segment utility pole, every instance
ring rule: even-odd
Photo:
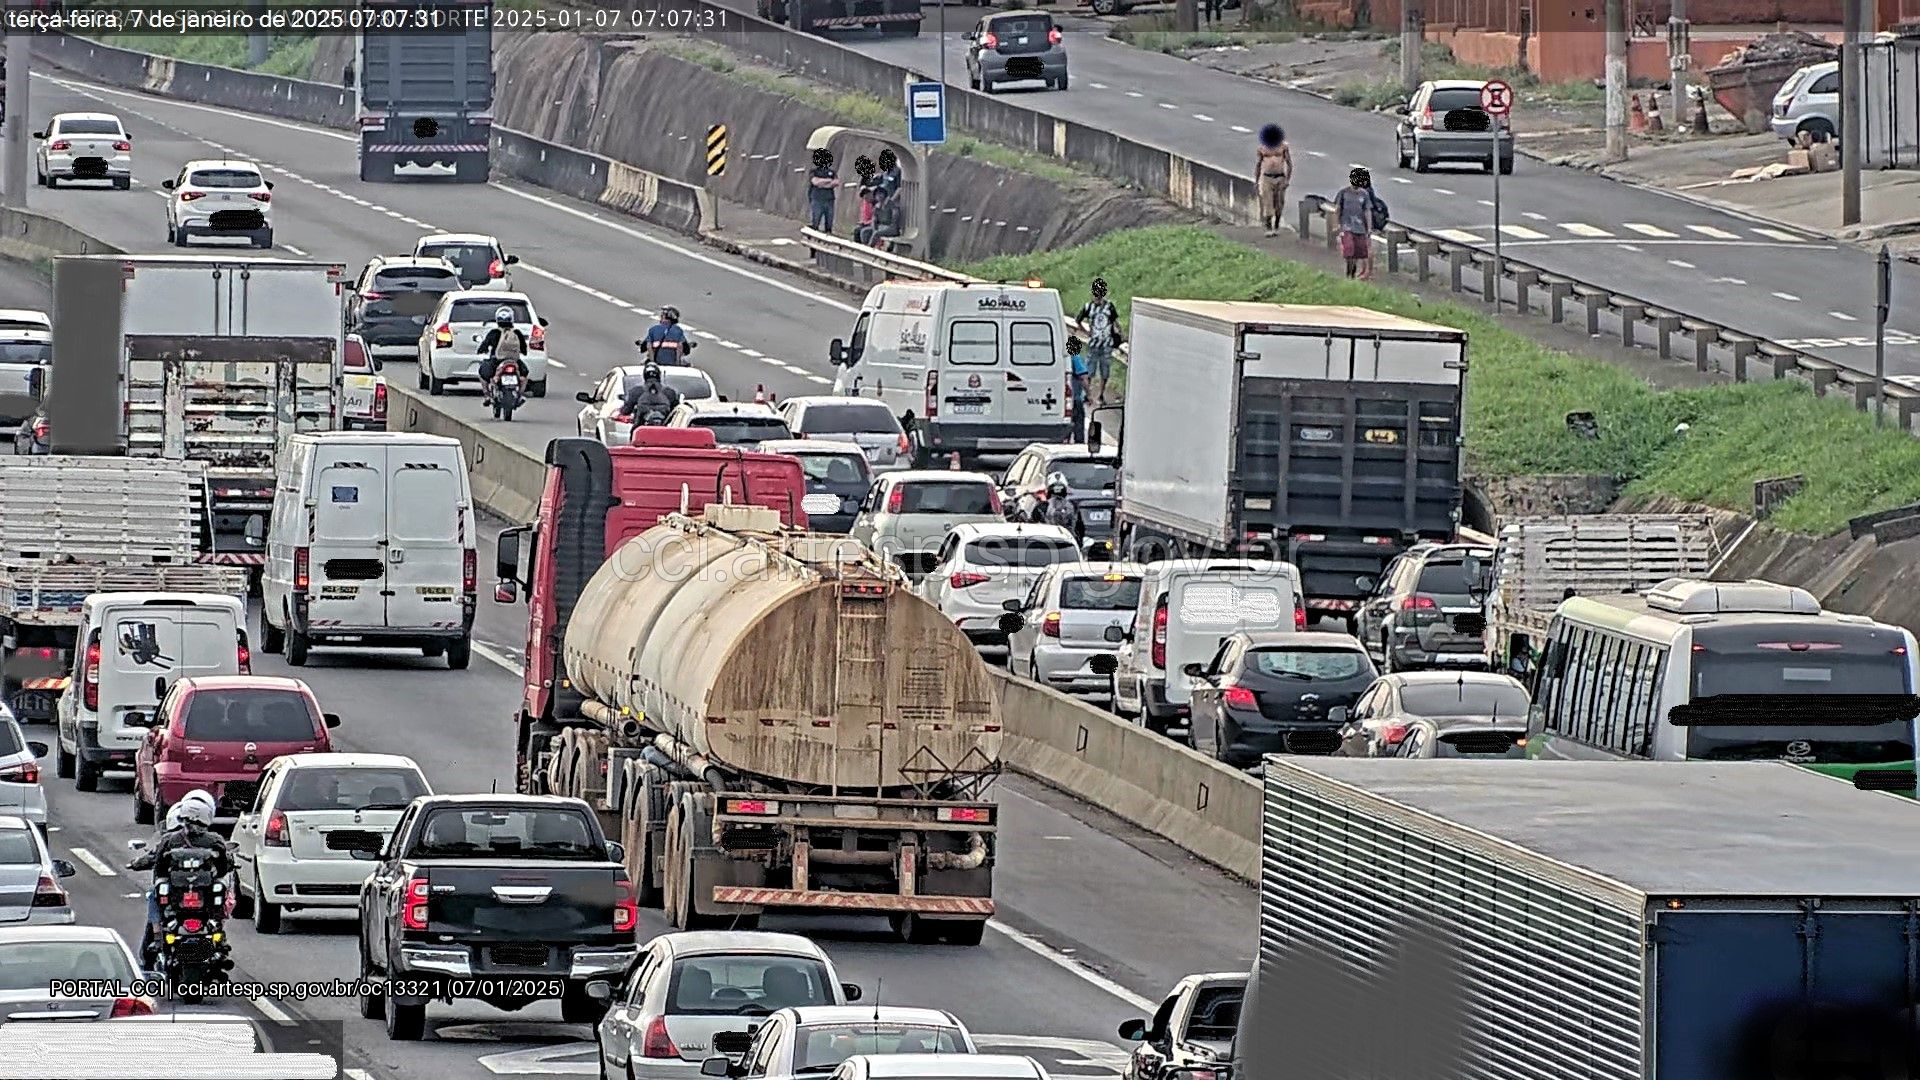
[[[247,34],[249,66],[256,68],[265,63],[268,58],[270,50],[270,37],[264,30],[253,30]],[[247,0],[246,9],[250,16],[257,21],[263,19],[267,12],[267,0]]]
[[[1606,120],[1605,149],[1607,160],[1617,162],[1628,158],[1627,136],[1627,108],[1628,80],[1627,49],[1627,18],[1624,0],[1606,0],[1605,14],[1606,50],[1605,70]]]
[[[1890,311],[1891,277],[1891,259],[1888,246],[1883,244],[1879,251],[1877,259],[1877,282],[1875,356],[1875,413],[1876,427],[1884,426],[1885,382],[1885,345],[1886,327]]]
[[[1842,164],[1842,193],[1841,226],[1852,226],[1861,223],[1862,182],[1860,158],[1864,143],[1863,100],[1864,55],[1862,46],[1868,36],[1863,30],[1868,20],[1865,0],[1844,0],[1843,13],[1844,37],[1840,67],[1841,83],[1841,122],[1840,145]]]
[[[5,158],[4,195],[8,208],[26,209],[30,171],[30,143],[31,113],[29,99],[32,33],[22,31],[7,34],[5,38],[6,75],[5,84],[6,116],[4,126]]]
[[[1402,0],[1400,36],[1400,70],[1404,93],[1410,98],[1422,82],[1422,51],[1424,35],[1424,19],[1423,0]]]
[[[1684,125],[1690,104],[1688,90],[1691,60],[1690,53],[1690,22],[1687,16],[1687,0],[1672,0],[1669,24],[1669,60],[1671,95],[1671,103],[1668,115],[1672,118],[1670,122],[1677,131]]]
[[[1175,11],[1175,31],[1181,33],[1193,33],[1198,31],[1198,9],[1197,0],[1176,0]]]

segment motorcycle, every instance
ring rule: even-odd
[[[185,989],[229,980],[233,964],[224,922],[231,917],[235,898],[230,874],[216,877],[212,869],[215,852],[201,848],[183,848],[171,852],[167,875],[152,885],[160,912],[160,931],[154,939],[155,973],[166,979],[170,986],[181,988],[181,999],[194,1002],[204,996]],[[128,845],[133,850],[145,849],[145,842],[136,840]]]
[[[635,339],[635,344],[643,350],[648,360],[661,366],[690,366],[688,355],[698,344],[690,339],[680,342],[667,340],[651,343],[644,339]]]
[[[494,418],[506,421],[511,421],[514,411],[525,403],[524,390],[520,373],[517,369],[508,369],[496,374],[490,401]]]

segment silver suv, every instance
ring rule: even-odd
[[[1356,613],[1354,633],[1387,672],[1435,668],[1468,670],[1486,668],[1488,661],[1484,642],[1485,620],[1481,577],[1495,556],[1492,547],[1433,544],[1412,547],[1390,563],[1371,591]]]
[[[1425,173],[1435,163],[1468,163],[1481,165],[1490,173],[1494,166],[1493,119],[1481,106],[1481,92],[1486,83],[1479,80],[1444,80],[1423,82],[1406,105],[1396,110],[1400,117],[1396,138],[1396,160],[1399,168]],[[1511,174],[1515,161],[1512,127],[1503,125],[1499,138],[1499,166],[1502,174]]]

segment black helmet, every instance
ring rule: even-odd
[[[654,363],[647,363],[643,369],[643,380],[650,383],[659,382],[662,376],[660,367]]]
[[[664,306],[660,312],[660,317],[664,322],[671,323],[678,323],[680,316],[676,307],[670,306]]]
[[[494,313],[494,322],[502,327],[514,325],[515,319],[514,314],[511,308],[502,305]]]

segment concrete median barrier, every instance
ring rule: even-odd
[[[602,205],[680,232],[697,235],[713,217],[710,199],[704,189],[613,159],[497,126],[494,130],[492,165],[495,176],[504,176]]]
[[[91,236],[58,219],[26,210],[0,209],[0,257],[29,262],[61,255],[122,254],[122,249]]]
[[[477,506],[511,522],[528,522],[534,517],[545,482],[544,459],[478,428],[474,422],[480,409],[477,398],[436,399],[390,383],[388,388],[395,402],[389,413],[390,430],[426,433],[458,439],[464,450]],[[469,417],[453,411],[463,406],[477,415]]]
[[[113,85],[186,100],[331,127],[347,128],[355,122],[356,100],[351,92],[339,86],[189,62],[105,45],[82,38],[59,35],[44,35],[34,38],[35,56],[59,68]]]

